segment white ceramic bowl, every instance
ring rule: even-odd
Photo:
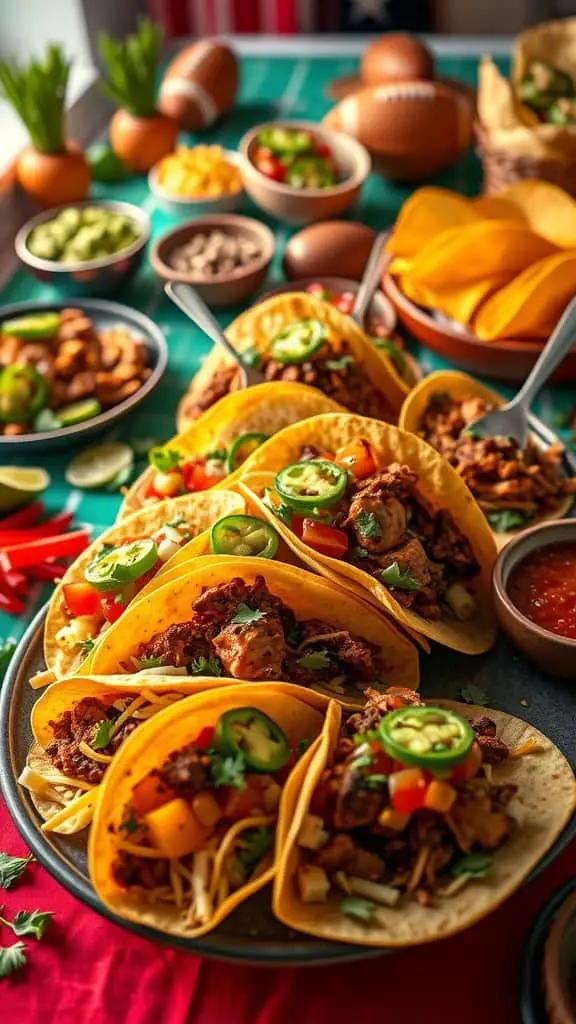
[[[165,190],[158,182],[160,163],[156,163],[151,169],[148,176],[148,186],[156,199],[158,206],[168,213],[175,215],[184,215],[188,217],[198,215],[227,213],[236,210],[241,203],[244,193],[244,188],[242,184],[236,191],[213,197],[186,197],[176,195]],[[226,161],[241,169],[243,161],[238,152],[225,149],[223,153]]]

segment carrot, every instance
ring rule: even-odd
[[[33,147],[26,147],[17,158],[16,169],[17,179],[22,188],[41,206],[48,207],[68,204],[82,201],[86,196],[90,185],[91,171],[84,154],[69,143],[64,152],[53,154],[42,153]]]

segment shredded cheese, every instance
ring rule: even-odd
[[[121,840],[118,845],[118,848],[123,851],[134,856],[152,859],[168,859],[161,852],[150,847],[142,846]]]
[[[29,684],[32,689],[40,689],[54,682],[56,677],[52,670],[45,670],[30,677]]]
[[[98,786],[80,795],[80,791],[61,811],[59,811],[41,826],[43,832],[59,831],[61,826],[77,816],[79,816],[79,820],[78,827],[71,831],[78,831],[89,824],[92,819],[98,790]]]
[[[513,758],[523,757],[527,754],[535,753],[538,750],[542,749],[541,744],[533,737],[531,737],[520,745],[509,750],[509,756]]]
[[[223,837],[215,856],[210,891],[211,899],[215,896],[221,875],[226,873],[224,869],[226,860],[238,843],[238,837],[246,830],[257,827],[265,827],[273,824],[277,818],[270,816],[260,816],[240,820],[230,827]]]
[[[181,877],[176,870],[174,861],[169,861],[170,880],[174,895],[176,904],[180,909],[183,905],[183,890]]]
[[[473,876],[469,873],[463,873],[456,878],[447,886],[441,889],[436,890],[437,895],[443,898],[448,898],[453,896],[463,888],[464,888]]]
[[[132,701],[115,721],[110,731],[110,739],[117,733],[124,722],[130,718],[135,710],[145,703],[147,698],[142,695],[139,695]]]

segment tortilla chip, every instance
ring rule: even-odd
[[[526,179],[515,182],[496,197],[484,198],[484,202],[498,202],[515,211],[512,215],[521,218],[538,235],[559,248],[576,249],[576,199],[560,187],[546,181]]]
[[[569,820],[574,810],[576,797],[574,774],[564,755],[542,734],[528,723],[499,711],[448,701],[434,701],[472,720],[487,714],[496,723],[498,736],[511,748],[518,747],[529,739],[536,739],[538,746],[534,753],[519,756],[493,768],[495,781],[516,783],[519,791],[515,801],[522,819],[517,835],[494,853],[490,873],[485,879],[474,879],[452,897],[438,898],[428,907],[421,907],[417,901],[403,898],[395,908],[378,907],[379,922],[364,923],[340,913],[339,904],[343,896],[331,895],[326,903],[304,904],[299,898],[295,878],[300,859],[297,838],[317,783],[333,751],[339,732],[338,715],[328,714],[321,741],[317,747],[280,854],[273,896],[273,913],[287,926],[318,938],[371,946],[410,946],[445,938],[469,927],[497,908],[516,890],[552,845]]]
[[[386,609],[402,625],[444,645],[465,653],[478,654],[488,650],[494,642],[496,629],[491,597],[491,574],[496,555],[496,546],[486,519],[462,480],[443,458],[421,439],[388,424],[352,415],[340,416],[329,415],[316,417],[284,430],[258,449],[248,471],[241,477],[241,487],[259,502],[261,510],[305,563],[319,565],[323,574],[353,582],[365,588],[367,597]],[[396,462],[404,463],[419,475],[418,491],[433,509],[448,507],[455,521],[469,541],[481,570],[471,583],[477,605],[477,615],[473,620],[462,622],[446,616],[439,621],[431,621],[400,605],[386,586],[355,565],[314,552],[312,559],[309,548],[261,501],[264,485],[272,486],[275,475],[281,468],[299,460],[302,447],[306,444],[336,450],[360,438],[367,438],[381,467]]]
[[[395,223],[393,233],[385,248],[395,257],[389,269],[393,273],[399,272],[399,259],[403,269],[417,256],[423,247],[443,230],[457,226],[461,227],[479,220],[482,216],[475,208],[472,202],[465,197],[449,190],[430,186],[426,186],[415,191],[403,204]]]
[[[93,673],[102,675],[120,673],[141,644],[172,623],[190,620],[192,603],[206,587],[211,587],[239,577],[251,584],[259,574],[264,577],[272,593],[292,609],[299,620],[320,618],[338,628],[349,630],[374,644],[379,652],[378,657],[382,686],[399,685],[417,688],[419,684],[419,669],[417,652],[412,643],[380,612],[354,593],[333,582],[329,582],[302,569],[261,558],[207,556],[198,558],[192,570],[162,586],[129,608],[115,624],[108,629],[92,654],[90,666]],[[351,689],[342,694],[342,701],[350,706],[364,706],[362,690]],[[330,690],[322,690],[330,697],[339,696]]]
[[[481,340],[492,341],[504,338],[547,339],[554,329],[565,309],[576,293],[576,248],[541,260],[529,267],[506,286],[493,294],[481,307],[474,320],[474,331]]]

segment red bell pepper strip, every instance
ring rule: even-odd
[[[44,504],[40,501],[36,501],[31,503],[22,509],[0,519],[0,530],[13,529],[21,529],[29,526],[37,522],[44,513]]]
[[[336,558],[341,558],[346,552],[348,548],[348,537],[345,532],[337,528],[309,518],[304,518],[302,525],[302,539],[304,543],[319,553]]]
[[[63,578],[66,571],[66,566],[60,563],[51,563],[46,561],[37,565],[28,567],[26,570],[28,576],[35,581],[48,582],[54,582]]]
[[[63,533],[71,523],[73,518],[73,513],[67,512],[62,512],[48,519],[36,526],[32,526],[28,529],[14,530],[4,530],[0,529],[0,547],[6,547],[52,536],[57,536]]]
[[[88,530],[80,530],[67,533],[57,537],[48,537],[26,543],[7,547],[0,551],[0,566],[4,571],[8,571],[30,566],[35,566],[49,558],[63,558],[74,557],[81,553],[90,543],[90,535]]]
[[[3,579],[9,589],[15,592],[20,596],[27,596],[29,589],[29,585],[25,574],[17,570],[15,571],[7,572],[3,574]]]
[[[19,615],[23,613],[25,608],[24,602],[8,588],[4,581],[0,581],[0,609],[5,611],[13,615]]]

